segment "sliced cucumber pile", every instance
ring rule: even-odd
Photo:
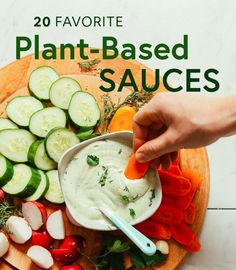
[[[76,92],[72,97],[70,102],[69,109],[69,115],[73,123],[77,126],[86,129],[90,129],[97,125],[100,119],[100,111],[97,103],[93,95],[83,92]]]
[[[18,196],[24,198],[25,198],[32,195],[37,189],[41,181],[41,176],[38,170],[32,168],[24,164],[16,164],[18,165],[14,165],[14,172],[13,176],[9,182],[5,185],[2,187],[3,191],[9,194]]]
[[[57,165],[54,161],[49,158],[46,152],[44,141],[45,140],[37,140],[31,145],[28,154],[28,161],[38,168],[38,169],[45,170],[51,170],[56,168],[57,166]]]
[[[74,132],[64,128],[56,128],[51,131],[48,135],[45,142],[46,150],[50,158],[56,162],[60,162],[59,161],[61,157],[65,152],[67,150],[71,147],[79,143],[79,139]]]
[[[6,184],[10,181],[13,176],[14,171],[13,166],[4,156],[0,155],[0,187],[4,186]]]
[[[41,109],[43,109],[43,105],[40,101],[33,97],[29,96],[20,96],[12,99],[8,104],[6,108],[6,111],[9,118],[18,125],[24,127],[30,126],[29,125],[29,121],[32,115],[36,112]]]
[[[37,138],[28,131],[23,129],[6,129],[0,131],[0,153],[12,161],[17,162],[27,162],[28,158],[27,157],[28,151],[31,145],[36,139]]]
[[[50,67],[46,66],[42,66],[32,72],[29,79],[29,88],[33,95],[39,99],[40,100],[49,100],[49,91],[52,84],[55,81],[59,78],[59,76],[56,72],[55,70]]]
[[[42,66],[32,72],[30,76],[28,87],[33,96],[18,96],[12,99],[7,105],[6,110],[7,118],[0,118],[0,186],[7,194],[18,196],[28,201],[35,201],[44,197],[52,203],[61,204],[64,200],[58,177],[57,164],[64,153],[71,147],[82,141],[89,139],[97,135],[95,129],[100,119],[100,111],[95,99],[91,94],[82,91],[80,84],[75,79],[67,77],[60,77],[55,70],[47,66]],[[73,126],[73,130],[68,128]]]
[[[10,120],[9,119],[1,118],[0,119],[0,131],[6,129],[17,129],[18,127],[17,125]]]
[[[61,188],[58,175],[58,171],[57,170],[53,170],[46,173],[49,180],[49,186],[48,190],[45,194],[45,199],[53,203],[60,204],[64,203],[64,197]]]
[[[40,173],[41,177],[41,181],[38,187],[34,193],[32,193],[34,194],[28,197],[24,199],[27,201],[36,201],[42,198],[48,190],[49,186],[49,181],[48,177],[43,171],[39,170],[37,171]]]
[[[61,109],[56,107],[49,107],[44,109],[43,109],[33,114],[30,120],[29,128],[32,133],[39,137],[41,137],[45,138],[51,129],[58,127],[66,127],[67,120],[65,112]]]
[[[66,77],[62,77],[53,83],[50,89],[50,100],[54,106],[56,106],[62,109],[68,109],[71,98],[74,93],[82,90],[80,84],[75,80],[71,78]]]

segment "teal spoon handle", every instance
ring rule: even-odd
[[[105,208],[100,208],[100,210],[114,225],[118,228],[145,254],[150,256],[156,253],[156,246],[152,241],[137,230],[134,227],[124,220],[116,215],[112,212]]]

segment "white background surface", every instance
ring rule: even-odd
[[[63,1],[55,0],[51,1],[1,0],[0,15],[0,68],[15,60],[15,39],[17,35],[32,36],[39,33],[42,42],[51,42],[56,44],[69,42],[76,43],[80,38],[84,38],[93,47],[101,47],[101,35],[113,35],[117,37],[120,43],[129,42],[136,44],[146,42],[153,43],[164,42],[170,45],[182,41],[184,33],[189,35],[189,59],[185,61],[175,61],[171,58],[164,61],[154,59],[143,62],[153,68],[160,68],[162,72],[167,69],[174,67],[184,70],[188,68],[200,68],[204,70],[211,67],[217,68],[220,72],[219,76],[221,87],[217,94],[222,95],[236,94],[236,1],[232,0],[223,1],[217,0],[185,0],[173,1],[167,0],[163,1],[151,0],[147,1],[135,0],[130,1],[120,0],[98,0],[91,1],[71,0]],[[209,208],[224,208],[222,209],[209,209],[201,236],[201,240],[203,247],[200,253],[189,256],[180,269],[184,270],[205,269],[217,270],[221,269],[228,270],[236,270],[236,210],[227,208],[236,208],[236,136],[219,141],[208,148],[211,171],[211,187]],[[57,28],[53,27],[38,29],[33,28],[34,16],[48,16],[52,17],[58,15],[66,16],[99,15],[122,15],[124,19],[124,28],[103,28],[97,29],[80,27],[76,28]],[[184,79],[175,78],[171,81],[174,85],[180,82],[184,83]]]

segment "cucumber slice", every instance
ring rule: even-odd
[[[22,129],[8,129],[0,131],[0,153],[6,157],[7,158],[15,162],[27,162],[28,160],[27,156],[29,149],[31,145],[36,139],[36,137],[32,135],[29,131]]]
[[[76,135],[76,134],[69,130],[64,128],[56,128],[51,131],[46,138],[45,144],[46,150],[50,158],[56,162],[60,162],[59,161],[61,157],[64,153],[67,150],[71,147],[79,143],[79,139]]]
[[[82,90],[80,84],[75,80],[71,78],[66,77],[62,77],[53,83],[50,89],[50,99],[53,105],[54,105],[62,109],[68,109],[71,98],[74,93]]]
[[[83,128],[90,129],[97,125],[100,119],[100,111],[95,99],[94,96],[88,93],[84,92],[77,92],[72,96],[71,101],[69,107],[69,115],[71,119],[75,125]]]
[[[78,138],[82,141],[84,141],[95,137],[98,136],[96,133],[95,134],[93,129],[89,129],[91,130],[84,131],[80,131],[77,135]]]
[[[58,172],[57,170],[53,170],[46,173],[47,177],[48,175],[49,182],[49,186],[48,191],[44,194],[45,199],[53,203],[60,204],[64,203],[64,197],[61,188],[59,180]]]
[[[14,165],[14,173],[12,178],[7,184],[2,187],[3,191],[9,194],[18,196],[23,198],[31,196],[37,189],[40,183],[41,179],[41,177],[38,171],[38,170],[32,168],[24,164],[16,164],[18,165]]]
[[[13,176],[13,172],[14,172],[13,166],[4,156],[0,155],[0,187],[1,187],[7,184],[7,182],[9,182]]]
[[[37,111],[43,109],[43,104],[37,99],[31,96],[20,96],[12,99],[8,104],[6,108],[6,111],[9,118],[18,125],[23,127],[27,127],[29,124],[30,117]]]
[[[43,171],[39,170],[38,170],[41,176],[41,181],[37,189],[34,193],[34,194],[24,199],[27,201],[36,201],[43,197],[44,195],[47,191],[49,187],[49,180],[47,176]]]
[[[5,118],[0,118],[0,131],[4,129],[17,129],[18,127],[17,125],[10,120]]]
[[[33,95],[37,97],[38,99],[43,100],[49,100],[49,91],[52,84],[55,81],[59,78],[59,76],[56,71],[52,68],[47,66],[42,66],[33,71],[30,75],[29,82],[29,88]]]
[[[32,133],[39,137],[41,137],[45,138],[49,132],[51,130],[56,127],[65,127],[67,123],[67,120],[65,112],[61,109],[56,107],[49,107],[41,110],[33,114],[31,118],[30,119],[29,128]]]
[[[54,161],[49,158],[46,152],[45,146],[44,144],[44,140],[37,140],[39,141],[35,141],[30,147],[28,154],[28,161],[30,162],[39,169],[44,170],[51,170],[56,168],[57,166],[57,165]]]

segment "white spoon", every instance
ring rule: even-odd
[[[99,209],[114,225],[118,228],[145,254],[150,256],[156,253],[156,245],[148,238],[123,219],[118,216],[108,209],[106,208],[99,208]]]

